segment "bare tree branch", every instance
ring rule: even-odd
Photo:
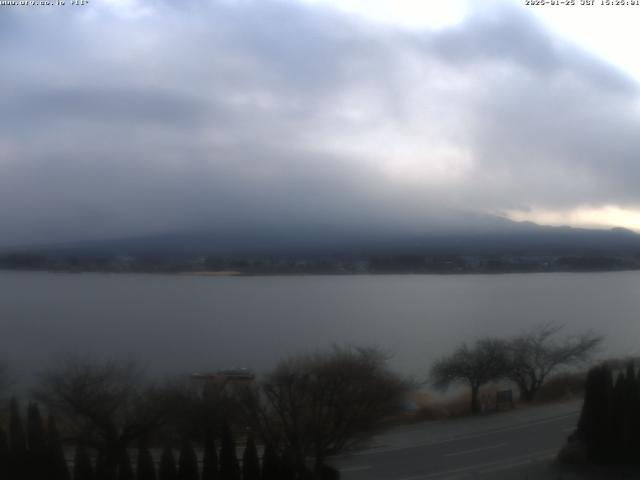
[[[387,358],[378,349],[334,348],[331,352],[297,357],[281,362],[259,387],[246,389],[243,394],[249,422],[263,437],[266,442],[284,449],[295,461],[294,468],[303,472],[307,458],[314,458],[318,467],[326,457],[348,449],[363,439],[373,426],[400,405],[400,400],[409,385],[386,368]]]
[[[432,368],[430,376],[433,385],[437,388],[444,390],[454,383],[467,383],[471,389],[471,413],[479,413],[480,409],[479,398],[479,389],[483,384],[507,376],[508,359],[506,342],[498,339],[486,338],[477,341],[471,348],[466,344],[462,344],[451,356],[443,358],[436,362]]]
[[[99,362],[89,358],[71,356],[63,359],[41,375],[39,386],[34,390],[34,396],[64,419],[66,424],[72,428],[74,436],[81,439],[86,444],[93,444],[104,451],[106,463],[113,469],[122,452],[130,442],[145,435],[163,424],[166,420],[168,415],[176,406],[170,390],[145,383],[135,364],[131,362]],[[107,472],[107,478],[113,472]]]
[[[529,401],[534,400],[537,393],[544,383],[548,376],[562,366],[573,366],[587,361],[602,343],[603,337],[592,332],[588,332],[581,335],[556,339],[558,333],[562,331],[564,326],[552,323],[546,323],[532,329],[528,332],[513,339],[509,343],[509,377],[519,388],[522,400]]]

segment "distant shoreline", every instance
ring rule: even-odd
[[[601,269],[583,270],[526,270],[492,271],[471,270],[457,271],[415,271],[361,272],[312,272],[306,271],[289,272],[285,271],[279,272],[246,272],[230,270],[216,271],[167,271],[88,270],[46,269],[22,269],[0,268],[0,272],[67,274],[108,274],[113,275],[130,274],[168,276],[215,277],[273,277],[296,276],[382,276],[389,275],[400,276],[404,275],[425,276],[447,276],[458,275],[462,276],[485,275],[495,276],[500,275],[548,274],[561,273],[583,273],[587,274],[610,273],[637,272],[640,268]]]
[[[215,277],[226,276],[242,276],[247,274],[239,271],[228,270],[223,271],[187,271],[177,272],[176,275],[199,276]]]

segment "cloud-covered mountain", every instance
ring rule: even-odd
[[[459,209],[484,214],[540,209],[564,211],[586,206],[616,205],[632,209],[640,205],[638,85],[614,67],[549,33],[525,10],[511,4],[478,10],[462,23],[437,30],[408,30],[375,24],[321,5],[284,0],[181,2],[106,2],[78,9],[5,8],[0,19],[0,55],[7,68],[0,80],[0,245],[47,243],[146,235],[164,231],[215,231],[227,244],[251,241],[250,232],[268,232],[251,247],[307,232],[305,238],[356,236],[369,231],[422,236],[425,225],[461,229],[467,223],[448,213]]]
[[[640,255],[640,235],[624,229],[594,230],[565,227],[546,227],[527,222],[516,222],[496,217],[467,214],[462,216],[468,221],[464,227],[452,228],[433,225],[411,231],[384,228],[383,226],[366,228],[334,227],[312,223],[257,225],[244,225],[234,230],[210,228],[197,231],[186,231],[118,239],[11,248],[4,251],[32,251],[60,257],[109,257],[122,256],[170,258],[194,258],[199,256],[224,257],[324,257],[332,256],[367,257],[382,255],[515,255],[524,256],[549,255]]]

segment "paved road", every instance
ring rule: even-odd
[[[335,463],[342,472],[341,479],[348,480],[426,480],[484,478],[525,478],[518,476],[508,476],[509,471],[517,472],[534,466],[548,468],[548,460],[554,457],[576,425],[580,403],[573,402],[559,405],[526,409],[474,419],[425,423],[408,427],[400,427],[377,437],[374,445],[360,452],[335,459]]]

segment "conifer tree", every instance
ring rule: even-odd
[[[613,383],[611,371],[607,365],[591,368],[588,374],[585,389],[585,397],[578,427],[578,433],[585,442],[587,450],[587,458],[591,461],[597,463],[608,463],[612,460],[610,446],[613,440],[611,426],[612,422],[613,392]]]
[[[30,451],[42,451],[46,450],[46,444],[45,431],[42,418],[37,404],[32,403],[28,406],[27,429],[28,446]]]
[[[94,472],[95,472],[95,476],[96,480],[113,480],[107,478],[108,476],[106,471],[105,456],[103,450],[99,449],[97,453]]]
[[[94,473],[92,464],[88,453],[84,447],[79,444],[76,448],[74,459],[73,480],[94,480]]]
[[[610,449],[613,457],[617,460],[621,460],[624,458],[627,445],[626,439],[628,430],[628,416],[626,410],[626,379],[624,374],[620,372],[617,376],[613,391],[611,419],[611,436],[612,434]]]
[[[590,445],[595,434],[595,421],[597,405],[597,385],[598,381],[597,377],[599,373],[599,367],[595,367],[588,370],[585,386],[585,391],[583,403],[578,423],[577,433],[584,442],[587,449],[587,454],[590,458]]]
[[[626,395],[625,416],[626,414],[627,427],[625,439],[626,447],[625,454],[627,463],[639,463],[640,445],[640,387],[634,366],[631,362],[627,368],[625,385]]]
[[[636,464],[640,463],[640,447],[640,405],[636,404],[636,408],[633,412],[630,428],[631,432],[630,438],[631,448],[637,453],[633,456],[632,463]],[[640,398],[640,368],[635,377],[635,384],[636,398]]]
[[[140,442],[138,453],[137,464],[137,480],[156,480],[156,476],[155,467],[152,455],[148,448],[145,440],[143,438]]]
[[[119,458],[115,463],[112,460],[113,456],[108,454],[104,445],[98,452],[96,461],[95,472],[96,480],[116,480],[118,469]]]
[[[595,463],[621,464],[640,463],[640,372],[636,372],[634,365],[629,363],[625,372],[617,375],[614,387],[611,370],[605,365],[592,368],[588,373],[585,388],[585,396],[577,432],[579,438],[585,443],[588,460]]]
[[[64,454],[55,419],[53,414],[49,414],[48,420],[47,437],[48,435],[47,443],[49,476],[50,480],[70,480],[70,475]]]
[[[108,446],[102,445],[98,453],[96,464],[95,472],[97,480],[116,480],[117,478],[121,457],[113,455],[113,451],[110,452]]]
[[[242,466],[243,480],[260,480],[260,466],[255,442],[252,436],[250,434],[247,439],[245,449],[244,449]]]
[[[16,399],[12,398],[10,404],[9,435],[9,450],[10,454],[9,463],[9,477],[13,479],[20,480],[27,478],[28,473],[26,470],[28,466],[26,438],[21,417],[18,403]]]
[[[214,435],[211,428],[206,428],[203,461],[202,480],[219,480],[218,458]]]
[[[168,447],[166,447],[163,452],[161,458],[159,473],[159,480],[178,480],[178,474],[172,449]]]
[[[279,480],[296,480],[296,474],[297,466],[295,462],[295,456],[286,451],[280,458],[280,469]],[[300,470],[301,470],[305,467],[303,466]]]
[[[280,462],[278,457],[275,451],[271,445],[267,444],[263,452],[262,463],[262,480],[280,480]]]
[[[10,446],[12,454],[25,454],[27,450],[26,443],[26,439],[21,417],[18,403],[16,399],[12,397],[10,404]]]
[[[27,437],[28,453],[27,457],[28,461],[28,476],[34,480],[42,480],[47,474],[48,470],[47,443],[46,445],[45,431],[42,418],[37,404],[32,403],[28,405],[27,416]]]
[[[601,463],[612,463],[615,455],[611,448],[614,442],[612,430],[613,394],[613,376],[609,366],[604,365],[602,375],[602,409],[599,418],[600,431],[598,441],[602,455]]]
[[[179,459],[178,476],[179,480],[198,480],[198,460],[192,444],[189,440],[185,439],[182,444]]]
[[[222,434],[220,456],[220,480],[241,480],[240,468],[237,460],[235,443],[232,432],[228,424],[226,424],[223,428]]]
[[[10,453],[9,446],[6,434],[4,430],[0,424],[0,479],[5,478],[9,478],[9,467]]]
[[[135,480],[135,478],[131,463],[130,457],[126,448],[122,453],[120,459],[118,463],[118,469],[117,480]]]

